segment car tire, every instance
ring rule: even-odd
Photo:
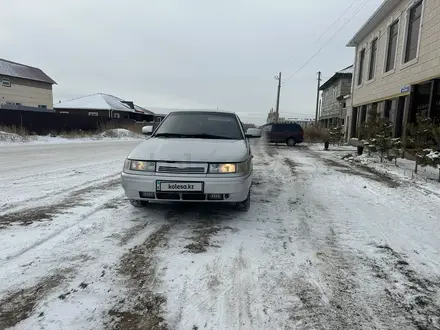
[[[139,208],[144,207],[148,205],[149,201],[141,200],[130,200],[130,202],[134,207],[138,207]]]
[[[288,140],[287,138],[286,144],[289,146],[295,146],[296,144],[296,142],[294,138],[289,138]]]
[[[250,190],[248,194],[247,199],[241,202],[237,202],[236,205],[236,209],[240,211],[248,211],[250,208]]]

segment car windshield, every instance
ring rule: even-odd
[[[208,139],[226,139],[243,140],[243,135],[240,126],[236,116],[232,114],[214,113],[190,113],[184,112],[180,113],[176,112],[169,115],[163,122],[153,136],[160,137],[205,138]]]

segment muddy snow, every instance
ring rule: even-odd
[[[440,194],[434,194],[407,180],[342,160],[339,154],[301,146],[291,148],[254,143],[254,181],[249,212],[237,212],[227,205],[173,204],[151,204],[144,208],[135,208],[125,199],[118,176],[125,158],[138,141],[107,141],[64,144],[7,145],[0,150],[0,312],[0,329],[192,329],[440,329]]]

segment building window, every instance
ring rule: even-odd
[[[419,41],[419,37],[421,24],[422,9],[422,5],[423,1],[419,1],[415,6],[410,9],[409,14],[408,28],[406,40],[405,56],[404,61],[405,63],[411,61],[417,57],[417,53]]]
[[[11,87],[11,83],[9,79],[7,78],[2,78],[1,81],[2,86],[5,87]]]
[[[337,86],[334,86],[333,89],[333,100],[336,100],[337,96]]]
[[[39,108],[47,109],[47,105],[38,105],[38,109]]]
[[[358,81],[358,85],[361,85],[363,80],[364,65],[365,61],[365,49],[362,49],[360,53],[359,64]]]
[[[397,47],[398,35],[398,26],[399,22],[398,20],[392,24],[389,28],[388,35],[388,41],[387,54],[386,59],[385,72],[389,72],[395,68],[395,63]]]
[[[114,113],[114,118],[115,118],[119,119],[120,118],[120,114],[118,113]]]
[[[369,72],[368,79],[370,80],[374,79],[375,75],[376,64],[377,52],[377,48],[378,38],[375,38],[371,43],[370,55]]]
[[[91,116],[98,116],[98,113],[96,112],[88,112],[88,115]]]

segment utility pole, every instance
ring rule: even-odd
[[[316,74],[318,74],[317,94],[316,103],[315,123],[316,128],[318,125],[318,119],[319,101],[319,96],[321,81],[321,71],[320,71]]]
[[[281,77],[282,73],[280,72],[278,76],[275,76],[275,79],[278,80],[277,100],[276,101],[276,114],[275,123],[278,123],[279,121],[279,105],[280,97],[281,81]]]

